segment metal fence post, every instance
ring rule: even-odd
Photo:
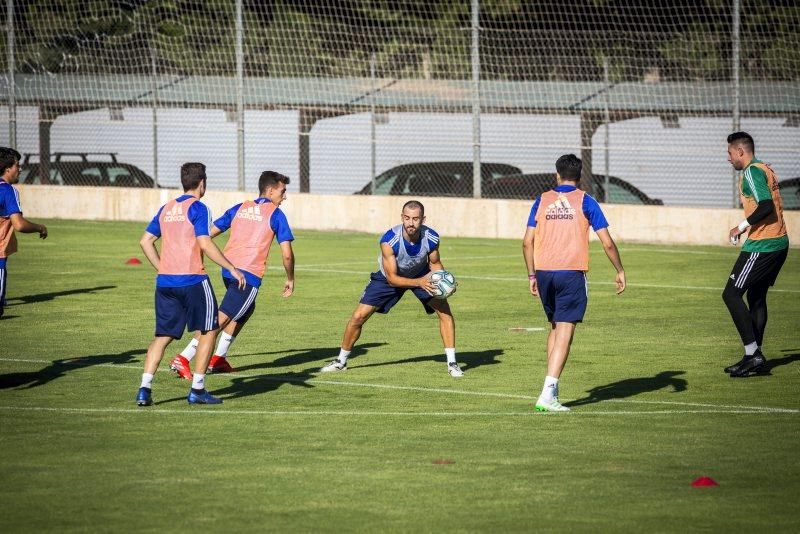
[[[472,35],[471,57],[472,73],[472,133],[473,155],[473,198],[481,198],[481,156],[480,133],[480,115],[481,111],[480,96],[480,68],[479,45],[479,0],[472,0],[472,27],[471,31]]]
[[[14,7],[13,0],[7,0],[7,51],[8,73],[8,105],[9,127],[9,146],[17,150],[17,129],[15,83],[15,52],[14,47],[15,43],[14,28]]]
[[[732,41],[732,86],[733,100],[732,104],[733,132],[739,131],[741,126],[740,107],[740,4],[740,0],[733,0]],[[739,207],[738,173],[734,168],[732,171],[733,193],[732,203],[734,208]]]
[[[238,188],[241,192],[245,190],[245,167],[244,124],[244,97],[243,66],[243,39],[242,0],[236,0],[236,87],[237,99],[236,103],[237,115],[237,151],[238,173]]]

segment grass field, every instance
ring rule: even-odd
[[[598,246],[592,247],[588,319],[579,326],[561,386],[561,400],[574,402],[570,414],[536,414],[532,407],[544,377],[545,332],[510,329],[546,327],[540,307],[529,295],[519,241],[442,238],[442,261],[460,280],[459,292],[450,300],[457,322],[457,346],[465,377],[455,380],[447,374],[436,323],[410,294],[387,316],[376,316],[368,323],[346,373],[319,375],[315,370],[336,355],[345,323],[375,265],[378,235],[297,231],[297,292],[289,300],[278,297],[284,279],[279,259],[274,258],[253,319],[232,347],[231,362],[240,372],[207,378],[208,389],[226,400],[222,406],[204,408],[186,405],[187,382],[172,377],[164,361],[154,383],[155,406],[143,410],[134,406],[145,349],[152,336],[154,271],[148,265],[126,266],[125,259],[142,255],[137,245],[144,224],[49,220],[49,239],[21,236],[20,253],[9,259],[9,306],[0,325],[0,490],[2,531],[336,531],[795,531],[800,529],[797,500],[800,485],[800,252],[793,249],[769,298],[770,319],[764,348],[769,373],[745,379],[730,379],[721,368],[739,358],[741,345],[719,294],[738,252],[732,248],[619,244],[630,286],[622,296],[614,296],[612,269]],[[718,488],[692,488],[691,482],[702,475],[716,479]],[[218,300],[222,295],[217,269],[209,266]],[[186,337],[168,348],[169,357],[183,347]]]

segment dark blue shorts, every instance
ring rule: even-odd
[[[182,287],[157,287],[155,294],[156,324],[155,336],[168,336],[176,339],[182,337],[184,330],[193,331],[206,331],[218,329],[218,311],[213,289],[208,279],[199,283]]]
[[[541,301],[548,320],[552,322],[581,322],[586,311],[588,300],[588,291],[585,273],[580,271],[536,271],[537,284]]]
[[[424,306],[426,313],[431,314],[435,311],[427,304],[433,297],[421,288],[398,288],[390,285],[382,273],[380,271],[371,273],[369,282],[364,291],[359,303],[377,307],[377,312],[385,314],[397,303],[406,291],[411,290]]]
[[[226,288],[226,292],[220,305],[220,311],[238,323],[243,324],[249,319],[255,309],[257,296],[259,288],[248,284],[245,285],[244,289],[239,289],[237,281],[234,279],[223,277],[223,281]]]

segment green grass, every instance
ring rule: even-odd
[[[283,275],[279,259],[274,258],[253,319],[232,347],[231,360],[239,374],[208,377],[208,388],[225,399],[224,405],[205,409],[186,405],[187,384],[166,372],[166,360],[154,383],[155,407],[135,407],[144,351],[152,336],[154,271],[147,265],[125,266],[127,257],[142,256],[138,246],[142,223],[49,221],[50,239],[21,236],[20,253],[10,258],[7,319],[0,321],[0,494],[2,531],[290,531],[571,531],[798,530],[800,402],[800,251],[792,250],[769,300],[770,317],[764,350],[771,363],[769,375],[737,380],[726,377],[721,368],[737,359],[742,348],[719,294],[738,252],[734,248],[620,245],[630,286],[623,296],[614,296],[612,269],[598,247],[592,247],[588,319],[579,326],[560,389],[562,400],[585,399],[571,414],[535,414],[532,405],[544,378],[545,331],[513,332],[510,327],[546,327],[539,304],[529,297],[519,241],[442,238],[442,261],[459,277],[459,291],[451,300],[457,323],[457,347],[465,376],[457,381],[447,375],[436,323],[410,294],[387,316],[375,316],[367,325],[346,373],[320,376],[314,371],[336,354],[344,326],[376,262],[378,235],[297,231],[297,291],[291,299],[280,299]],[[697,476],[712,476],[720,487],[697,489],[689,485]],[[222,296],[217,269],[209,266],[218,299]],[[186,338],[168,348],[168,356],[181,349]]]

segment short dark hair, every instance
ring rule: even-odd
[[[749,134],[742,131],[738,131],[728,135],[727,140],[728,144],[736,144],[745,148],[750,153],[755,153],[755,145],[753,137]]]
[[[184,192],[196,189],[199,187],[200,183],[206,181],[206,167],[204,164],[197,162],[187,162],[182,165],[181,170],[181,181],[184,191]]]
[[[279,182],[288,185],[290,182],[290,178],[275,171],[265,171],[260,174],[258,185],[259,189],[259,193],[263,193],[270,187],[277,185]]]
[[[556,162],[556,169],[558,173],[563,180],[575,181],[576,182],[580,180],[582,168],[582,161],[573,154],[567,154],[560,156]]]
[[[21,154],[12,148],[6,147],[0,147],[0,175],[4,174],[6,170],[10,168],[21,160]]]
[[[421,213],[422,216],[424,216],[424,207],[422,203],[418,201],[414,200],[410,200],[405,203],[402,208],[401,212],[405,210],[406,208],[419,209]]]

